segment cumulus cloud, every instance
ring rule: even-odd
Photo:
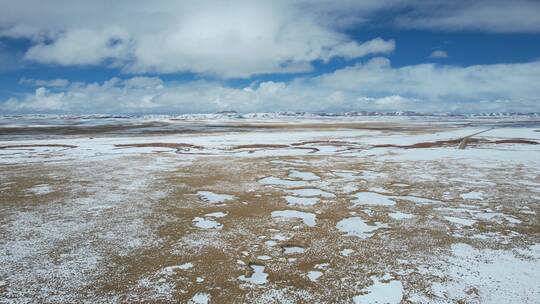
[[[436,50],[431,53],[430,58],[448,58],[448,55],[446,51],[440,50]]]
[[[244,111],[306,111],[402,110],[447,111],[507,110],[538,111],[539,61],[516,64],[476,65],[465,67],[446,65],[422,64],[394,68],[386,58],[351,60],[366,56],[383,55],[394,52],[395,42],[388,38],[367,37],[364,41],[355,40],[346,34],[350,29],[369,25],[371,19],[389,20],[381,26],[454,30],[469,30],[495,32],[540,32],[540,22],[535,13],[540,8],[538,2],[525,0],[507,1],[370,0],[360,1],[301,0],[251,1],[244,0],[220,1],[179,1],[171,0],[143,1],[118,0],[72,1],[50,0],[45,6],[41,0],[4,1],[0,15],[0,37],[23,38],[30,44],[18,58],[23,58],[27,64],[35,62],[54,65],[114,67],[135,75],[190,72],[196,74],[192,79],[202,79],[181,83],[164,81],[158,77],[113,78],[101,83],[73,82],[62,79],[51,80],[21,79],[21,83],[38,87],[33,92],[0,102],[0,110],[7,112],[74,112],[78,113],[191,112],[209,112],[234,109]],[[336,57],[356,64],[316,77],[299,77],[287,82],[264,82],[242,88],[223,85],[224,78],[246,78],[259,74],[292,73],[311,71],[315,62],[328,62]],[[448,55],[441,50],[431,53],[432,58],[443,58]],[[12,60],[0,50],[0,63]]]
[[[50,43],[43,42],[35,45],[29,48],[24,57],[27,60],[63,65],[97,65],[103,63],[105,59],[123,60],[128,54],[127,41],[128,37],[127,33],[122,30],[116,29],[110,29],[99,31],[84,29],[73,29],[58,35],[54,42]]]
[[[46,5],[37,0],[24,0],[7,3],[9,8],[0,13],[0,36],[32,39],[33,43],[24,56],[26,60],[49,64],[64,65],[102,65],[118,67],[129,73],[168,73],[187,72],[216,75],[222,77],[248,77],[255,74],[302,72],[312,70],[311,62],[318,60],[327,61],[336,57],[351,59],[373,54],[384,54],[394,51],[394,41],[378,38],[362,42],[355,41],[335,29],[331,23],[320,22],[315,10],[302,10],[300,3],[281,1],[179,1],[165,0],[152,2],[132,1],[94,1],[91,5],[77,1],[69,2],[52,1]],[[40,7],[39,13],[31,13],[28,7]]]
[[[319,60],[326,61],[338,57],[349,59],[374,54],[384,54],[394,51],[394,41],[369,36],[362,43],[343,34],[348,28],[369,25],[371,19],[383,14],[389,26],[451,30],[478,30],[494,32],[540,32],[539,2],[526,0],[506,1],[499,0],[459,1],[370,0],[360,1],[297,0],[255,1],[240,0],[226,1],[176,1],[172,0],[144,1],[117,0],[112,3],[106,0],[86,1],[69,1],[51,0],[45,5],[39,0],[5,1],[0,12],[0,37],[26,38],[33,42],[23,57],[28,61],[59,65],[100,65],[118,67],[129,73],[170,73],[187,72],[216,75],[220,77],[247,77],[258,74],[303,72],[311,70],[313,61]]]
[[[540,80],[540,60],[528,63],[510,64],[475,65],[464,67],[445,65],[423,64],[393,68],[387,58],[374,58],[366,63],[348,67],[315,79],[316,83],[329,88],[356,91],[365,96],[391,95],[387,93],[425,100],[433,103],[436,107],[441,103],[447,103],[446,107],[463,102],[472,102],[480,100],[487,100],[506,99],[515,101],[518,108],[520,102],[529,102],[531,108],[538,110],[538,102],[540,94],[540,88],[536,85]]]
[[[365,62],[316,77],[294,79],[288,83],[268,81],[242,88],[229,87],[217,82],[200,80],[182,83],[166,82],[156,77],[135,77],[123,80],[116,78],[100,83],[74,83],[62,88],[51,88],[39,87],[32,93],[20,98],[12,98],[0,104],[0,110],[7,112],[127,113],[200,113],[227,110],[236,110],[246,112],[290,111],[331,111],[336,112],[366,110],[410,110],[430,112],[528,111],[538,111],[540,91],[540,61],[517,64],[476,65],[465,67],[445,65],[423,64],[394,68],[387,58],[376,58]]]

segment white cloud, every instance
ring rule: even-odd
[[[495,32],[540,32],[540,2],[527,0],[505,1],[501,0],[459,1],[370,0],[360,1],[299,0],[253,1],[241,0],[225,1],[177,1],[173,0],[141,1],[116,0],[113,4],[107,0],[84,1],[70,1],[50,0],[45,6],[41,0],[7,0],[0,11],[0,36],[32,39],[32,44],[24,56],[27,61],[59,65],[99,65],[119,67],[130,73],[170,73],[187,72],[216,75],[220,77],[249,77],[256,74],[287,73],[309,71],[313,61],[342,57],[348,59],[374,54],[385,54],[394,51],[394,42],[380,38],[359,42],[342,33],[347,29],[370,26],[370,20],[387,20],[383,26],[453,30],[469,30]]]
[[[127,41],[128,35],[125,31],[118,29],[108,29],[103,31],[99,31],[84,29],[73,29],[59,35],[52,43],[41,43],[31,46],[24,56],[26,60],[30,60],[61,65],[97,65],[102,63],[106,59],[123,60],[128,54]]]
[[[0,36],[21,37],[31,38],[34,43],[25,54],[26,60],[59,65],[112,65],[132,73],[167,73],[188,72],[216,75],[222,77],[247,77],[257,74],[301,72],[311,70],[311,63],[316,60],[327,61],[335,57],[350,59],[368,55],[391,53],[394,49],[394,41],[386,41],[379,38],[360,43],[335,30],[331,24],[320,21],[314,10],[302,10],[301,4],[284,1],[178,1],[166,0],[151,2],[116,1],[112,6],[109,1],[94,1],[92,5],[78,1],[68,2],[52,1],[44,5],[41,1],[25,0],[8,2],[9,8],[0,14]],[[34,13],[30,12],[29,7],[40,7]]]
[[[53,112],[86,113],[194,113],[233,110],[245,112],[294,111],[308,111],[409,110],[432,112],[449,111],[460,112],[509,111],[539,111],[540,95],[540,61],[518,64],[477,65],[466,67],[444,65],[424,64],[394,68],[386,58],[375,58],[363,64],[359,64],[317,77],[295,79],[288,83],[270,81],[242,88],[227,87],[217,82],[195,81],[185,83],[165,82],[155,77],[136,77],[125,80],[114,78],[103,83],[71,83],[68,87],[51,89],[40,87],[35,92],[17,99],[13,98],[0,104],[0,110],[7,112]]]
[[[446,51],[440,50],[436,50],[431,53],[430,58],[448,58],[448,55]]]
[[[369,54],[385,53],[389,53],[393,52],[395,48],[395,44],[394,40],[390,40],[386,41],[380,38],[377,38],[361,44],[354,42],[350,42],[341,44],[337,46],[330,51],[328,55],[323,58],[327,60],[333,57],[356,58],[365,56]]]
[[[409,28],[422,28],[444,30],[471,30],[503,33],[524,32],[540,32],[540,20],[538,12],[540,12],[540,2],[535,0],[515,0],[509,1],[505,0],[447,1],[439,1],[434,0],[430,1],[417,2],[421,5],[413,5],[413,9],[410,13],[397,17],[397,25]]]
[[[540,80],[540,61],[518,64],[508,64],[476,65],[464,67],[446,65],[424,64],[415,65],[398,68],[392,68],[389,61],[384,58],[375,58],[364,64],[358,64],[314,79],[316,85],[334,89],[353,91],[362,96],[372,96],[397,95],[429,101],[425,104],[435,109],[442,104],[447,108],[451,106],[458,107],[467,103],[482,100],[508,99],[514,101],[510,106],[525,108],[523,104],[527,104],[529,108],[538,111],[538,104],[540,93],[540,88],[537,84]]]
[[[390,95],[392,96],[388,96],[376,99],[373,100],[373,103],[378,106],[384,109],[392,108],[394,109],[398,109],[407,108],[408,104],[420,102],[420,100],[416,99],[405,98],[405,97],[398,95]]]
[[[34,79],[24,78],[24,77],[19,80],[19,84],[28,84],[33,86],[54,87],[64,87],[70,84],[69,80],[57,78],[59,79],[56,79],[48,80]]]
[[[198,78],[213,75],[223,78],[248,77],[257,74],[288,73],[309,71],[314,61],[326,62],[337,57],[347,60],[375,54],[388,54],[395,50],[395,41],[378,38],[360,42],[343,33],[352,27],[370,26],[370,18],[389,20],[387,24],[410,28],[423,28],[449,30],[474,30],[494,32],[540,32],[540,22],[536,15],[540,4],[534,1],[517,0],[512,2],[498,0],[488,1],[389,0],[341,1],[320,0],[270,1],[178,1],[172,0],[140,1],[120,0],[70,1],[50,0],[45,6],[41,0],[7,0],[0,11],[0,37],[28,38],[31,44],[24,54],[27,63],[35,61],[48,64],[81,66],[92,65],[117,67],[132,74],[193,72]],[[219,110],[264,111],[292,110],[297,111],[401,110],[452,111],[501,110],[538,111],[540,74],[538,61],[518,64],[475,65],[466,67],[424,64],[394,68],[386,58],[376,58],[318,77],[298,78],[288,82],[265,82],[244,88],[227,87],[218,81],[167,82],[155,77],[135,77],[125,80],[114,78],[102,83],[76,83],[61,79],[51,80],[24,79],[20,82],[38,87],[35,92],[0,103],[1,111],[20,112],[58,111],[66,112],[210,112]],[[0,63],[9,61],[15,55],[6,56],[0,51]],[[440,50],[432,53],[433,58],[442,58],[448,55]]]
[[[450,1],[432,0],[345,0],[341,1],[323,0],[300,0],[308,10],[313,11],[319,18],[335,26],[346,27],[366,24],[375,19],[384,26],[393,25],[403,28],[414,28],[456,31],[480,31],[502,33],[540,33],[540,19],[538,15],[540,8],[540,0],[454,0]]]

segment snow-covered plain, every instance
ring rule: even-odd
[[[537,303],[540,296],[540,241],[539,237],[540,187],[540,144],[540,123],[534,119],[420,118],[395,117],[353,118],[308,117],[291,121],[285,117],[147,117],[135,121],[128,118],[43,118],[0,120],[0,301],[4,303],[117,302],[214,303],[241,302],[258,303],[333,302],[340,303]],[[456,139],[490,129],[474,138],[464,150],[457,149]]]

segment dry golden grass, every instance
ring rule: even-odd
[[[530,178],[528,168],[516,167],[472,168],[456,161],[414,163],[386,161],[380,162],[371,157],[320,156],[316,154],[249,158],[225,156],[214,157],[200,156],[187,160],[175,154],[149,153],[109,160],[88,160],[51,164],[22,164],[3,168],[2,176],[0,223],[5,227],[12,223],[14,215],[30,211],[51,216],[42,221],[28,222],[29,233],[23,236],[31,243],[46,240],[47,248],[37,262],[46,265],[64,265],[69,270],[73,263],[91,274],[83,286],[75,289],[75,302],[103,302],[107,300],[124,303],[165,303],[186,302],[197,292],[210,293],[213,303],[252,303],[272,293],[283,293],[276,303],[287,298],[299,303],[323,303],[346,302],[372,284],[371,276],[387,275],[402,282],[406,291],[403,301],[408,302],[414,293],[434,299],[430,285],[445,278],[420,272],[448,255],[452,244],[460,242],[470,244],[478,248],[509,249],[524,247],[537,241],[540,234],[539,205],[526,203],[535,193],[512,182],[521,179],[539,183],[538,177]],[[321,198],[318,204],[311,206],[287,205],[284,197],[291,194],[284,188],[263,185],[257,181],[265,177],[287,178],[291,170],[316,173],[322,180],[308,182],[311,186],[335,194],[335,198]],[[395,198],[395,207],[352,205],[355,191],[372,191],[375,186],[394,196],[416,195],[436,201],[430,204],[418,204],[403,198]],[[482,220],[470,227],[460,227],[445,220],[444,215],[471,217],[457,212],[465,204],[475,210],[495,210],[520,220],[520,224]],[[285,144],[255,144],[233,146],[233,150],[299,149],[320,150],[308,145],[333,145],[345,151],[362,148],[349,141],[319,140]],[[336,229],[336,222],[351,216],[360,217],[369,224],[380,223],[386,225],[364,239],[345,235]],[[39,233],[39,225],[68,225],[73,223],[90,228],[69,238],[51,241]],[[308,227],[299,220],[283,220],[270,217],[273,211],[290,209],[316,214],[316,227]],[[54,276],[44,279],[36,275],[28,278],[20,288],[37,293],[66,283]],[[206,147],[182,143],[165,143],[155,142],[115,145],[119,148],[151,147],[202,150]],[[222,229],[201,229],[193,226],[193,219],[214,212],[224,212],[227,216],[213,219],[223,225]],[[251,265],[264,265],[269,283],[257,286],[240,281],[238,276],[251,276]],[[221,204],[206,203],[197,196],[197,190],[232,195],[237,199]],[[406,146],[378,145],[372,147],[425,148],[452,146],[459,144],[457,139],[420,143]],[[88,268],[70,250],[99,254],[99,268]],[[483,201],[465,201],[458,196],[467,189],[483,191],[489,196]],[[472,138],[471,144],[538,144],[533,141],[517,139],[490,141]],[[52,185],[55,191],[41,196],[30,194],[27,189],[40,184]],[[329,265],[317,282],[310,281],[306,274],[322,263]],[[153,164],[164,158],[175,165],[150,172],[137,170]],[[163,273],[165,267],[193,263],[192,269]],[[396,211],[412,214],[414,218],[401,221],[392,219],[389,214]],[[133,238],[134,248],[120,251],[119,238]],[[286,246],[300,246],[306,250],[301,254],[284,255]],[[131,227],[133,235],[108,235],[119,227]],[[385,176],[372,179],[361,177],[360,172],[374,171]],[[472,178],[476,180],[485,179],[494,184],[478,185],[465,181]],[[95,210],[93,204],[111,200],[107,208]],[[357,176],[351,181],[339,176],[338,172],[346,172]],[[348,258],[339,253],[344,248],[355,250]],[[37,261],[27,258],[18,271]],[[529,206],[534,214],[521,213],[523,206]],[[3,240],[9,240],[7,230],[0,230]],[[138,184],[138,180],[151,180],[150,185]],[[415,175],[432,175],[434,179],[423,179]],[[346,185],[357,187],[354,191],[344,191]],[[271,260],[260,260],[260,255],[269,255]],[[305,128],[320,128],[327,125],[317,124]],[[276,241],[276,246],[266,246],[269,240]],[[275,234],[284,234],[285,240],[275,238]],[[483,239],[474,239],[476,235],[490,236]],[[165,295],[159,295],[158,288],[165,290]],[[35,296],[36,302],[48,300]],[[333,128],[349,124],[333,124]],[[383,126],[370,124],[371,129]],[[367,125],[354,124],[358,129]],[[286,125],[274,124],[275,129]],[[71,148],[76,146],[50,145]],[[148,229],[150,236],[142,233]]]

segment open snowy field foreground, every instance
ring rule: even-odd
[[[540,123],[533,121],[387,119],[368,120],[314,120],[136,121],[132,119],[32,121],[24,124],[16,120],[0,125],[0,303],[171,303],[540,303],[540,144]],[[457,149],[461,137],[491,129],[470,139],[465,150]]]

